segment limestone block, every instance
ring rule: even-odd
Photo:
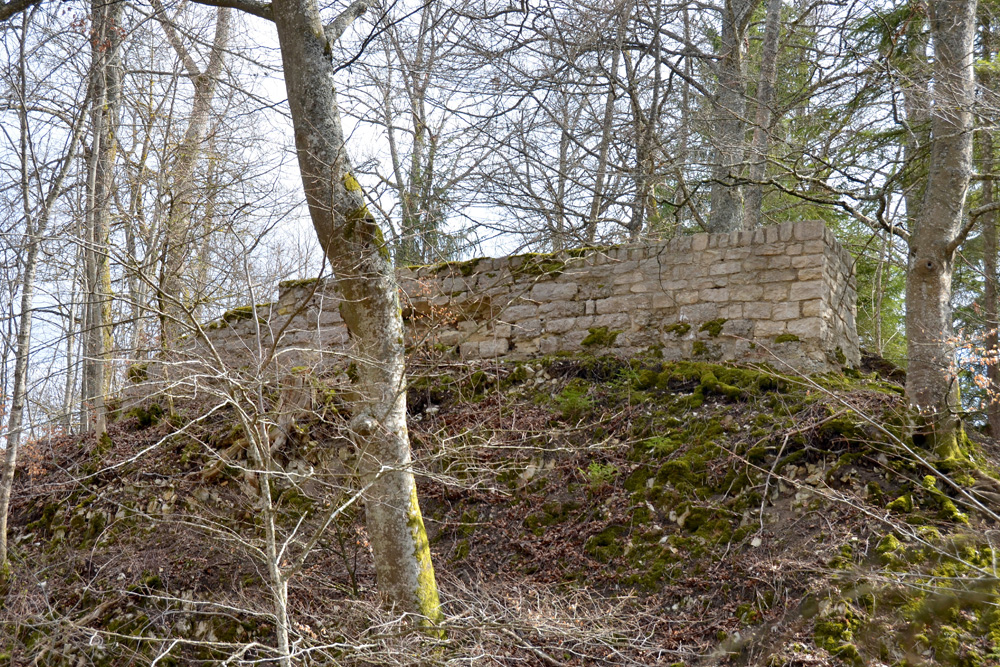
[[[561,336],[551,335],[546,335],[537,339],[539,351],[543,354],[552,354],[559,351],[568,349],[565,345]]]
[[[794,301],[806,300],[822,298],[829,293],[828,287],[823,280],[812,280],[814,281],[796,282],[792,284],[789,294],[789,300]]]
[[[728,288],[713,288],[709,289],[701,290],[699,294],[701,300],[714,303],[726,302],[730,301],[730,294]]]
[[[794,236],[796,240],[803,241],[808,241],[816,239],[822,240],[826,231],[825,224],[821,221],[802,221],[795,224]]]
[[[817,254],[810,254],[808,255],[801,255],[792,258],[792,267],[797,269],[813,267],[821,267],[824,263],[824,259],[823,255]]]
[[[743,317],[743,304],[739,303],[720,306],[720,317],[726,318],[728,320],[739,319]]]
[[[768,257],[753,255],[742,261],[742,270],[745,272],[755,272],[767,269]]]
[[[799,302],[795,301],[790,302],[785,302],[774,304],[772,311],[772,318],[775,320],[786,320],[797,319],[800,315],[800,309]]]
[[[736,336],[742,338],[749,338],[754,330],[755,322],[746,319],[737,318],[728,319],[723,325],[722,332],[723,335]]]
[[[762,283],[779,282],[789,282],[797,279],[797,271],[793,269],[775,269],[762,272],[757,280]]]
[[[697,234],[691,237],[691,250],[694,252],[704,251],[708,247],[709,241],[709,234]]]
[[[512,328],[510,324],[505,322],[496,322],[492,328],[493,335],[500,338],[509,338],[512,334]]]
[[[785,254],[786,249],[784,245],[779,243],[773,243],[765,245],[760,245],[754,250],[757,255],[765,256],[780,255]]]
[[[791,267],[792,259],[789,255],[781,255],[768,256],[767,260],[768,269],[785,269]]]
[[[644,281],[646,279],[644,274],[640,271],[636,270],[631,272],[619,274],[613,277],[612,284],[617,285],[628,285]]]
[[[803,242],[803,254],[821,254],[826,250],[827,246],[824,240],[820,239],[820,240],[807,241]]]
[[[786,322],[782,321],[764,320],[760,320],[755,323],[754,332],[754,336],[758,339],[762,339],[773,344],[773,338],[782,334],[786,333]]]
[[[480,343],[478,342],[467,341],[460,344],[460,353],[461,357],[466,359],[471,358],[479,358],[480,352]]]
[[[593,323],[581,328],[586,335],[588,327],[605,327],[609,329],[622,329],[627,327],[631,324],[628,313],[610,313],[597,316],[593,318]]]
[[[648,298],[636,295],[637,296],[618,296],[602,299],[596,302],[596,310],[599,315],[608,313],[627,312],[636,308],[648,308],[649,300]]]
[[[763,294],[764,287],[759,284],[748,284],[731,287],[729,290],[731,299],[734,301],[744,302],[760,300]]]
[[[724,275],[739,273],[742,269],[741,263],[737,261],[730,261],[728,262],[722,262],[711,266],[709,271],[710,275]]]
[[[555,302],[543,303],[538,308],[538,314],[551,318],[579,316],[584,314],[586,305],[585,301],[553,301]]]
[[[652,287],[648,283],[644,282],[641,282],[633,284],[629,287],[629,292],[635,294],[643,294],[652,291]]]
[[[711,303],[694,303],[690,305],[685,305],[680,308],[679,315],[679,320],[695,324],[718,318],[719,317],[717,304]]]
[[[518,340],[515,345],[514,351],[517,356],[527,356],[537,354],[539,351],[538,339],[528,339],[526,340]]]
[[[814,299],[801,302],[801,313],[803,317],[814,317],[821,316],[824,311],[824,303],[822,299]]]
[[[821,318],[806,318],[787,322],[787,332],[796,335],[803,339],[820,339],[824,332],[824,324]]]
[[[697,304],[699,300],[699,292],[694,289],[689,290],[684,290],[676,293],[674,301],[677,305],[684,306]]]
[[[764,301],[751,301],[743,304],[743,317],[756,320],[763,320],[770,319],[773,307],[771,303]]]
[[[818,266],[812,267],[798,269],[798,279],[802,281],[808,281],[820,279],[824,279],[828,282],[833,282],[832,280],[823,267]]]
[[[763,289],[762,300],[772,303],[788,300],[790,283],[779,282],[764,284]]]
[[[459,332],[465,333],[469,333],[474,332],[480,328],[480,324],[475,321],[471,320],[464,320],[457,322],[457,328]]]
[[[518,305],[512,305],[505,308],[501,311],[505,321],[512,322],[517,322],[536,317],[538,313],[538,306],[533,304],[520,304]]]
[[[774,226],[769,227],[765,228],[765,235],[766,243],[773,244],[780,242],[780,231],[778,227]]]
[[[583,325],[578,323],[578,321],[585,320],[592,320],[592,318],[586,316],[583,318],[578,318],[572,317],[551,319],[544,322],[543,329],[545,333],[553,333],[557,334],[566,332]]]
[[[545,301],[566,300],[572,299],[576,294],[578,290],[578,285],[573,282],[568,283],[552,282],[538,282],[531,288],[530,295],[531,299],[541,302]]]
[[[497,338],[480,342],[479,353],[480,357],[485,358],[493,358],[504,354],[510,349],[509,340],[505,338]]]
[[[543,325],[542,320],[538,318],[523,320],[518,322],[512,326],[512,335],[517,338],[533,338],[539,336],[543,330]]]

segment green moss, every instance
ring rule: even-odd
[[[586,347],[596,346],[603,347],[613,346],[617,338],[622,331],[620,330],[610,330],[606,327],[593,327],[588,329],[588,334],[580,344]]]
[[[303,279],[292,279],[279,282],[279,288],[286,290],[315,285],[319,282],[319,278],[307,278]]]
[[[148,379],[148,374],[149,364],[148,362],[131,364],[127,369],[126,376],[129,383],[136,384],[142,383]]]
[[[913,511],[913,505],[912,496],[909,494],[905,494],[888,503],[886,507],[887,510],[899,513],[909,513]]]
[[[471,550],[469,540],[463,539],[458,542],[455,546],[451,560],[454,561],[460,561],[466,559],[469,555]]]
[[[708,346],[705,342],[701,341],[694,341],[692,345],[692,352],[693,356],[700,357],[709,356],[710,350]]]
[[[562,419],[573,422],[578,421],[593,408],[593,400],[588,393],[588,386],[580,380],[574,380],[554,399],[560,410]]]
[[[126,413],[126,417],[133,417],[137,418],[139,429],[145,429],[157,424],[163,419],[164,412],[161,406],[157,403],[153,403],[147,409],[137,405]]]
[[[665,332],[669,334],[673,334],[675,337],[680,338],[687,334],[691,330],[691,325],[686,322],[678,322],[665,327]]]
[[[624,534],[625,530],[624,526],[612,525],[606,528],[595,535],[591,536],[585,543],[584,548],[587,553],[596,559],[603,562],[609,562],[622,554],[624,550],[623,545],[619,542],[619,538]]]
[[[786,333],[787,334],[782,334],[776,337],[773,341],[776,343],[797,342],[801,340],[797,335]]]
[[[851,665],[859,667],[863,666],[865,662],[854,644],[854,634],[861,625],[861,621],[849,607],[839,614],[826,616],[816,621],[813,634],[814,640],[817,646],[826,650],[832,655]]]
[[[712,320],[703,323],[700,327],[698,331],[707,332],[710,337],[715,338],[720,335],[724,324],[727,322],[727,318],[720,318]]]
[[[838,363],[842,365],[846,365],[847,361],[846,357],[841,347],[838,346],[835,350],[835,357]]]

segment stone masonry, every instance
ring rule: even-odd
[[[399,269],[398,276],[409,347],[423,346],[465,359],[526,358],[539,354],[584,350],[625,355],[657,350],[666,359],[695,359],[769,363],[778,369],[811,372],[829,371],[861,362],[855,322],[856,295],[851,258],[821,221],[803,221],[751,231],[685,236],[661,243],[492,258]],[[205,328],[208,340],[224,362],[253,367],[279,334],[276,350],[279,369],[307,365],[338,365],[350,356],[350,340],[338,310],[339,299],[334,281],[304,280],[283,282],[277,303],[235,310]],[[199,336],[188,347],[189,359],[205,359],[209,344]]]

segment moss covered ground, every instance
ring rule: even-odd
[[[993,443],[972,433],[962,441],[962,458],[941,463],[912,443],[898,376],[867,374],[790,377],[761,368],[568,354],[515,363],[434,365],[413,361],[408,400],[421,503],[442,595],[447,638],[433,639],[409,631],[379,605],[361,511],[356,507],[337,518],[290,584],[293,638],[304,651],[296,664],[467,664],[472,657],[501,665],[1000,665],[1000,611],[994,546],[1000,497]],[[191,403],[172,422],[150,405],[121,417],[105,440],[65,437],[33,444],[18,475],[12,518],[12,574],[5,584],[1,655],[12,664],[90,665],[173,664],[273,664],[274,627],[261,549],[260,482],[232,414]],[[296,415],[275,457],[283,479],[270,494],[279,509],[278,529],[293,550],[326,507],[343,499],[355,483],[338,377],[312,379],[311,408]]]

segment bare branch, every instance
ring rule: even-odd
[[[353,21],[365,13],[369,8],[369,4],[370,0],[356,0],[346,9],[324,28],[325,35],[327,39],[331,44],[336,43]]]

